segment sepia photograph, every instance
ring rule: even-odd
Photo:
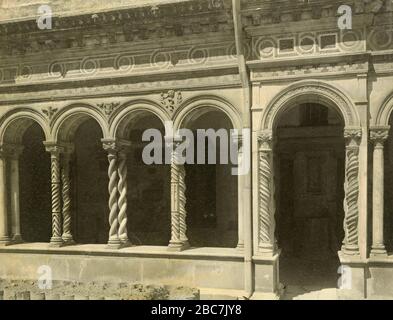
[[[393,87],[393,0],[0,0],[0,301],[0,306],[6,306],[8,300],[127,300],[140,305],[149,301],[144,313],[156,319],[212,316],[241,319],[253,304],[277,300],[393,300]]]

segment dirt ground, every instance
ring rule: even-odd
[[[191,288],[154,285],[149,285],[122,283],[114,283],[98,282],[84,283],[64,281],[52,281],[52,288],[40,289],[38,281],[28,280],[0,280],[0,300],[195,300],[199,299],[199,290]]]

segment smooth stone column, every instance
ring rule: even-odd
[[[244,250],[244,214],[243,203],[244,199],[243,195],[244,185],[244,180],[242,175],[237,175],[238,187],[238,241],[237,248],[240,252]],[[243,140],[241,135],[233,135],[232,137],[234,145],[237,146],[238,155],[237,159],[239,168],[241,167],[243,159]]]
[[[384,240],[384,144],[388,137],[389,127],[381,127],[379,128],[371,128],[370,134],[370,138],[374,145],[373,156],[373,226],[372,243],[371,256],[387,256]]]
[[[19,169],[19,159],[21,154],[23,150],[23,146],[13,146],[10,152],[10,170],[11,168],[10,183],[11,207],[12,233],[13,237],[12,239],[13,243],[19,243],[23,242],[20,225],[20,192]]]
[[[6,160],[4,150],[1,150],[0,155],[0,246],[6,246],[11,244],[11,239],[9,234],[8,225],[7,199],[6,173]]]

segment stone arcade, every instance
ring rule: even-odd
[[[2,0],[0,7],[0,279],[36,279],[40,265],[50,266],[55,280],[88,282],[99,279],[103,281],[170,284],[201,288],[201,297],[242,297],[259,299],[301,294],[290,290],[302,286],[316,291],[336,287],[339,265],[348,268],[351,286],[339,293],[342,297],[393,298],[393,196],[393,138],[389,135],[393,105],[393,2],[389,0],[295,0],[171,0],[158,1],[94,0],[48,1],[54,13],[52,30],[38,30],[36,20],[39,1]],[[143,131],[152,127],[165,133],[164,123],[173,120],[174,129],[252,129],[252,169],[248,175],[232,176],[229,165],[144,165],[141,160]],[[338,30],[338,8],[344,4],[353,8],[352,30]],[[239,134],[239,160],[247,152]]]

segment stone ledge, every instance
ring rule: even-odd
[[[25,243],[21,244],[17,244],[6,247],[0,248],[0,253],[16,253],[49,254],[72,255],[99,256],[139,257],[168,258],[173,257],[187,259],[207,259],[211,258],[223,260],[230,260],[241,261],[244,259],[244,255],[235,248],[192,248],[179,252],[174,252],[168,251],[168,247],[164,246],[137,246],[118,249],[108,249],[105,244],[83,245],[76,245],[58,248],[51,248],[48,243]]]

